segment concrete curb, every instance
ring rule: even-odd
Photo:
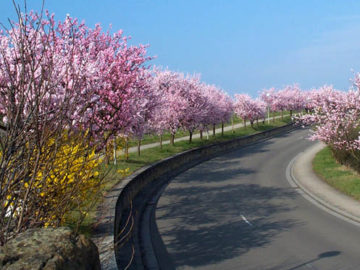
[[[98,223],[95,233],[92,238],[98,247],[102,269],[157,269],[156,258],[153,254],[151,239],[146,239],[146,228],[141,229],[141,226],[148,226],[149,222],[145,220],[143,216],[150,216],[148,206],[157,204],[152,199],[163,186],[172,178],[182,172],[204,161],[220,155],[237,149],[242,146],[248,145],[294,129],[294,125],[290,124],[282,127],[276,128],[259,133],[224,142],[193,149],[186,151],[165,159],[139,170],[116,185],[105,197],[104,202],[98,211]]]
[[[312,165],[312,161],[317,153],[325,147],[325,144],[319,142],[296,156],[289,164],[287,168],[287,178],[291,186],[298,189],[299,193],[305,198],[322,209],[331,214],[355,225],[360,226],[360,202],[340,192],[324,182],[313,172]]]

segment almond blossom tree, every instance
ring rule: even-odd
[[[154,120],[152,121],[152,125],[160,136],[163,132],[165,130],[169,131],[171,135],[171,144],[174,145],[175,134],[181,126],[180,121],[181,117],[186,109],[186,101],[183,87],[184,75],[179,73],[174,72],[167,70],[163,71],[157,70],[155,76],[153,80],[153,84],[156,89],[160,92],[161,100],[162,98],[161,106],[158,106],[154,113]]]
[[[140,156],[140,151],[141,141],[145,133],[149,133],[155,129],[151,126],[159,127],[158,124],[155,124],[157,120],[157,113],[163,104],[164,100],[162,98],[160,90],[157,88],[153,87],[152,78],[149,71],[144,78],[145,82],[140,89],[134,89],[128,97],[128,99],[132,101],[132,111],[131,115],[132,119],[130,127],[125,135],[135,137],[138,141],[138,156]]]
[[[258,100],[253,100],[249,95],[245,94],[236,94],[235,97],[234,110],[235,114],[242,118],[244,121],[244,126],[246,126],[246,120],[250,121],[252,127],[253,127],[254,121],[259,119],[263,117],[265,113],[264,103],[257,99]]]
[[[290,117],[292,116],[293,112],[293,111],[297,111],[301,110],[305,108],[305,103],[303,94],[299,87],[295,84],[296,85],[287,86],[282,90],[278,92],[278,99],[281,101],[279,106],[278,107],[281,111],[285,110],[289,110],[290,112]]]
[[[259,98],[257,98],[255,99],[255,103],[256,111],[255,116],[257,124],[258,124],[259,119],[263,119],[263,125],[265,122],[267,106],[266,103]]]
[[[12,29],[4,29],[0,33],[0,119],[3,131],[0,138],[0,244],[29,227],[41,226],[50,222],[54,225],[60,225],[66,211],[73,205],[81,205],[73,199],[78,197],[80,183],[86,180],[90,183],[97,179],[96,175],[85,174],[85,168],[95,169],[88,164],[98,164],[88,159],[94,156],[93,149],[101,149],[108,139],[119,132],[129,132],[136,120],[133,116],[142,105],[144,94],[146,97],[146,68],[142,65],[147,59],[144,46],[128,47],[127,40],[120,31],[114,34],[104,33],[98,24],[93,30],[69,16],[63,22],[56,22],[52,14],[23,13],[17,8],[18,22],[12,22]],[[63,194],[60,201],[46,201],[47,195],[58,182],[74,188]],[[71,174],[65,176],[61,173],[67,172],[73,167]]]
[[[225,92],[221,90],[219,90],[218,92],[217,105],[218,109],[219,107],[219,116],[222,129],[222,137],[224,134],[224,123],[229,122],[229,121],[232,116],[234,112],[233,102],[231,98]]]
[[[202,86],[203,92],[207,99],[206,116],[199,127],[200,133],[200,139],[202,139],[204,130],[208,131],[208,126],[211,125],[213,126],[213,136],[215,136],[215,132],[216,124],[220,123],[221,121],[221,116],[222,112],[218,102],[221,99],[219,90],[216,86],[212,85],[203,84]]]
[[[271,88],[269,89],[264,89],[261,93],[260,97],[262,101],[264,101],[266,105],[268,110],[274,112],[278,111],[279,107],[279,101],[277,91],[276,93],[275,88]],[[273,112],[273,122],[275,119],[275,115]],[[269,122],[269,119],[268,120]]]
[[[180,92],[182,96],[183,101],[185,101],[184,106],[179,115],[179,123],[181,128],[189,132],[189,142],[192,143],[192,137],[193,133],[202,123],[206,117],[208,112],[207,110],[208,104],[208,100],[202,91],[201,84],[200,80],[198,76],[188,76],[181,78],[181,90]]]
[[[312,102],[311,104],[312,112],[300,118],[303,123],[314,125],[314,131],[311,137],[312,140],[319,140],[324,142],[328,145],[339,162],[344,163],[353,167],[358,171],[360,171],[360,138],[359,134],[360,126],[360,93],[359,89],[353,90],[346,92],[335,90],[330,86],[324,86],[317,90],[312,90]]]
[[[132,47],[127,47],[127,38],[122,36],[122,30],[112,35],[108,33],[103,33],[101,28],[98,24],[94,30],[88,29],[80,29],[82,33],[89,33],[78,38],[78,46],[86,52],[80,56],[84,59],[88,59],[90,63],[87,66],[87,78],[86,85],[81,92],[82,102],[73,118],[75,122],[90,129],[93,134],[99,136],[104,136],[105,141],[116,134],[129,134],[138,121],[142,112],[138,108],[142,106],[146,109],[148,97],[152,93],[149,90],[147,68],[143,66],[144,62],[150,59],[145,56],[146,51],[144,46]]]

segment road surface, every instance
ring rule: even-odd
[[[255,270],[268,269],[284,269],[288,270],[317,269],[335,270],[342,269],[360,269],[360,227],[342,220],[320,209],[306,200],[290,186],[286,178],[286,168],[292,158],[312,144],[307,138],[308,130],[297,130],[286,134],[275,137],[210,160],[190,169],[173,179],[161,195],[156,208],[156,223],[160,237],[154,237],[162,240],[167,250],[158,252],[159,261],[168,265],[165,269],[172,269],[171,263],[177,269],[251,269]],[[154,239],[156,250],[161,250],[161,242]]]

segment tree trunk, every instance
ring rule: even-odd
[[[175,134],[171,134],[170,142],[172,146],[174,146]]]
[[[253,125],[254,121],[252,120],[250,120],[251,127],[253,128]]]
[[[290,117],[292,117],[293,111],[294,110],[290,110]]]
[[[275,122],[275,110],[273,113],[273,117],[272,121]]]
[[[233,115],[231,119],[232,123],[232,133],[235,133],[234,128],[234,117]]]
[[[281,110],[281,120],[283,120],[283,110]]]
[[[246,129],[246,118],[243,119],[243,124]]]
[[[106,143],[104,148],[105,152],[104,150],[105,157],[105,161],[108,166],[110,163],[110,159],[109,155],[108,151],[109,153],[109,148],[108,143]]]
[[[216,126],[217,125],[213,124],[213,136],[215,136],[216,130]]]
[[[116,136],[114,136],[113,149],[113,151],[114,165],[118,164],[117,163],[116,148],[117,148],[116,145]]]
[[[222,121],[221,129],[222,127],[221,135],[224,136],[224,123]]]
[[[137,153],[138,151],[138,156],[140,156],[141,146],[141,139],[139,139],[138,142]]]
[[[125,159],[128,160],[129,160],[129,148],[128,141],[128,137],[126,137],[125,140]]]
[[[256,121],[257,127],[259,126],[259,122],[257,117]]]
[[[162,149],[162,133],[160,136],[160,149]]]
[[[189,143],[192,143],[192,131],[189,131]]]
[[[203,130],[200,130],[200,138],[202,141],[203,137]]]

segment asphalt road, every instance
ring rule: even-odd
[[[268,269],[285,269],[289,270],[316,269],[336,270],[360,269],[360,227],[342,220],[320,209],[306,200],[290,186],[286,178],[286,168],[292,158],[312,144],[307,138],[308,130],[297,130],[241,149],[213,159],[196,166],[173,179],[163,192],[158,202],[156,210],[156,223],[159,234],[154,236],[157,255],[164,269],[251,269],[255,270]],[[165,245],[166,250],[161,248],[161,242]]]

